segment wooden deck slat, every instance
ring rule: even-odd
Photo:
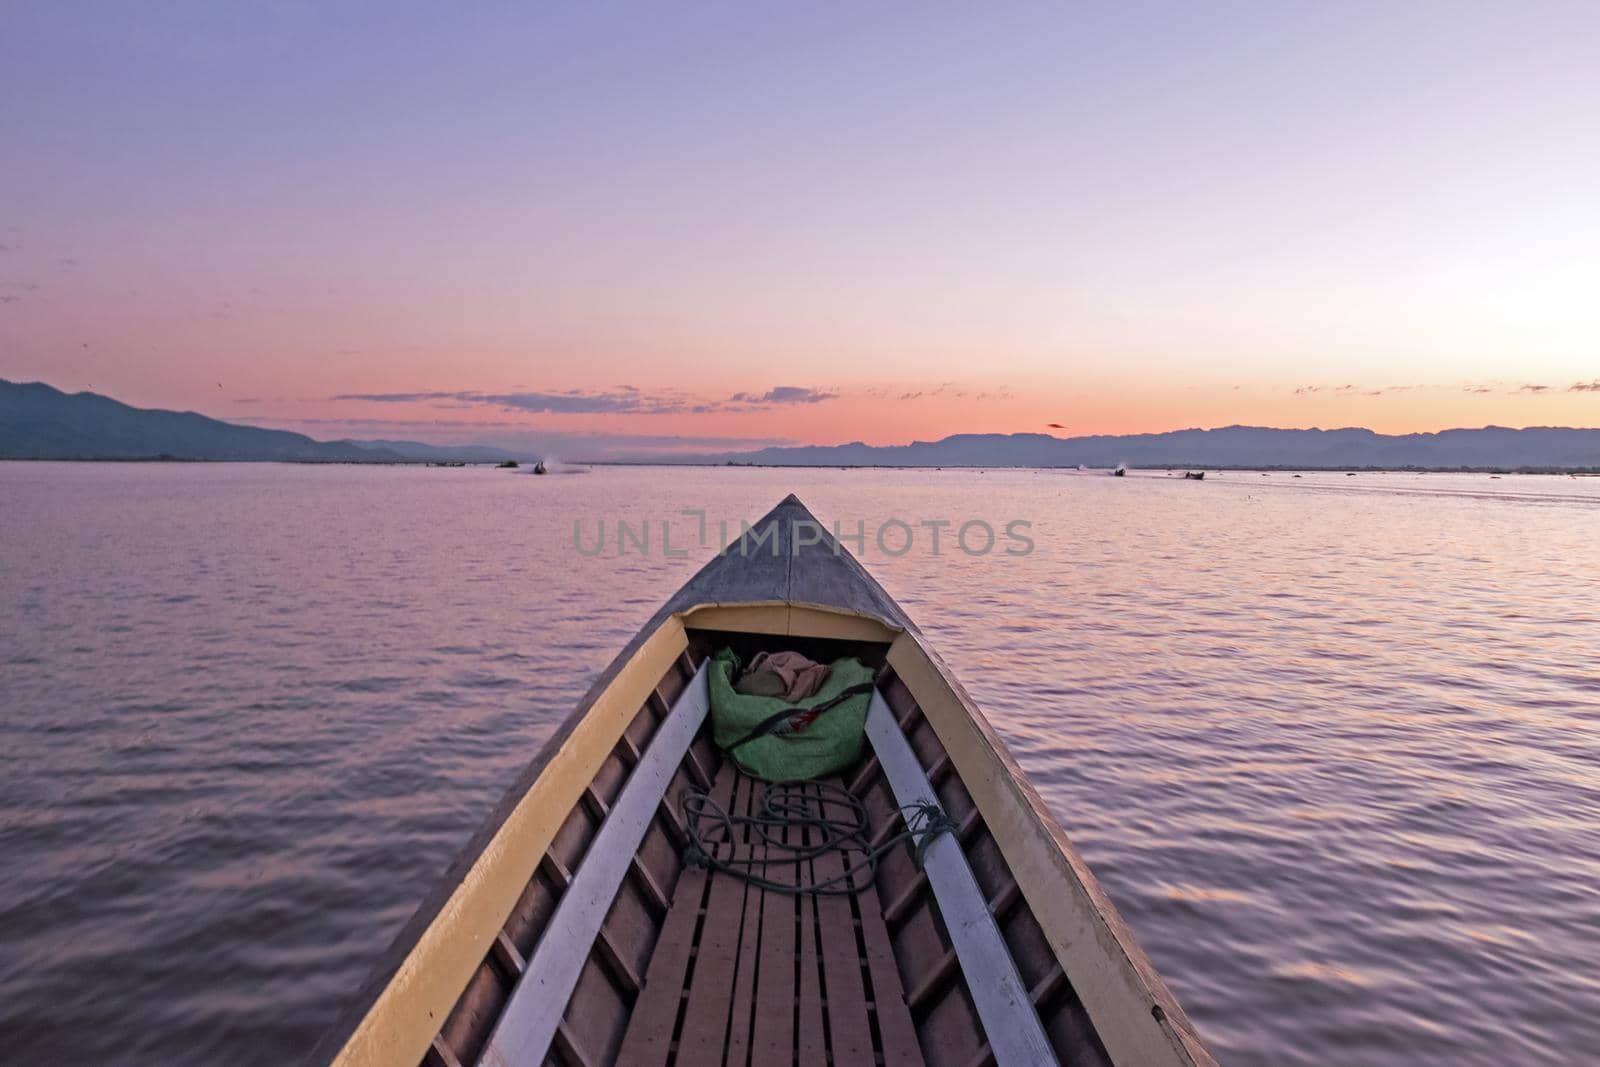
[[[878,1022],[882,1059],[885,1067],[921,1067],[924,1061],[913,1021],[904,997],[903,984],[875,885],[870,882],[857,897],[861,919],[862,937]]]
[[[646,970],[644,984],[634,1007],[618,1058],[618,1063],[639,1067],[655,1067],[665,1063],[670,1051],[677,1018],[708,880],[705,868],[686,868],[679,878],[668,914]],[[722,804],[728,803],[732,792],[733,770],[730,761],[712,791],[712,798]],[[672,811],[664,800],[660,810]]]
[[[817,942],[816,898],[810,894],[798,897],[799,922],[798,939],[799,968],[796,995],[798,1010],[796,1038],[796,1061],[800,1067],[823,1067],[827,1057],[827,1044],[824,1023],[822,975],[819,965]],[[791,844],[811,844],[811,830],[791,829]],[[796,863],[796,881],[810,879],[811,872],[807,863]]]
[[[756,888],[731,875],[685,871],[682,884],[700,883],[700,889],[674,898],[620,1050],[619,1064],[658,1067],[670,1058],[680,1064],[799,1064],[803,1067],[919,1067],[924,1061],[876,888],[869,885],[856,897],[795,895]],[[758,815],[768,786],[738,773],[731,762],[720,768],[712,796],[735,815]],[[767,868],[767,875],[778,881],[821,881],[843,872],[849,857],[834,851],[811,861]],[[760,859],[764,854],[752,830],[717,851]],[[815,831],[791,826],[787,843],[797,847],[811,843]],[[683,1023],[673,1033],[680,1009]]]
[[[760,944],[764,900],[769,894],[754,885],[746,885],[743,918],[737,961],[737,970],[730,1003],[730,1015],[727,1046],[724,1059],[727,1064],[744,1065],[750,1057],[756,980],[760,959]],[[753,816],[760,812],[767,787],[765,782],[751,779],[742,813]],[[753,861],[765,860],[766,849],[753,829],[745,826],[745,835],[742,846]],[[764,869],[757,865],[752,869],[761,874]]]
[[[793,1062],[795,1046],[795,970],[797,898],[787,893],[768,891],[763,893],[760,946],[757,981],[752,1063],[789,1064]],[[772,881],[793,883],[796,865],[785,864],[766,868]]]
[[[871,1067],[875,1058],[865,990],[863,985],[851,903],[847,897],[836,895],[816,896],[817,915],[821,928],[822,951],[832,1062],[836,1067]],[[815,880],[821,882],[844,872],[841,852],[830,850],[812,861]],[[809,791],[821,807],[823,792],[813,787]],[[829,809],[824,814],[843,814]]]
[[[700,935],[681,1035],[678,1041],[678,1059],[685,1064],[708,1064],[721,1062],[728,1029],[731,997],[739,958],[741,925],[746,897],[745,884],[734,877],[712,874],[705,918]],[[732,803],[723,806],[735,813],[748,804],[751,780],[735,773],[730,760],[723,768],[723,775],[736,775]],[[720,856],[732,858],[740,853],[740,842],[734,841],[715,846]]]

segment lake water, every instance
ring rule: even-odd
[[[795,490],[822,519],[869,530],[864,558],[984,707],[1222,1061],[1234,1064],[1477,1064],[1594,1062],[1600,1028],[1600,478],[1215,473],[1200,484],[1158,474],[1118,478],[1053,471],[830,471],[614,468],[542,479],[498,470],[227,465],[0,465],[0,1056],[17,1063],[276,1063],[303,1055],[500,794],[606,662],[703,559],[686,506],[738,525]],[[973,557],[922,538],[899,558],[880,553],[869,533],[891,520],[1030,521],[1031,555]],[[579,554],[572,525],[652,523],[651,552]],[[688,557],[663,555],[654,526],[666,518]]]

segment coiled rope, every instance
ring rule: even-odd
[[[956,831],[957,825],[937,804],[926,802],[900,807],[906,828],[873,849],[868,836],[868,813],[862,801],[846,790],[829,782],[808,781],[768,785],[759,812],[749,815],[732,815],[704,791],[689,788],[680,793],[680,809],[689,837],[682,854],[684,865],[727,874],[759,888],[785,894],[852,895],[873,884],[879,859],[904,842],[910,842],[914,861],[920,870],[928,846],[942,833]],[[830,852],[839,852],[841,871],[823,879],[776,881],[765,873],[767,868],[807,862]],[[741,844],[764,846],[764,855],[737,856],[730,846],[727,859],[716,855],[717,847]]]

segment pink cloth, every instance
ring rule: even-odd
[[[815,694],[824,684],[830,673],[830,667],[813,661],[797,652],[784,651],[773,653],[763,652],[756,654],[745,675],[764,674],[776,675],[783,687],[783,699],[791,704]]]

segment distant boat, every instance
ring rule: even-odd
[[[497,464],[497,468],[502,469],[516,469],[520,466],[517,460],[506,460]]]
[[[1126,474],[1126,469],[1124,465],[1118,464],[1111,473],[1116,477],[1124,477]]]
[[[677,1065],[813,1062],[843,1064],[1116,1064],[1143,1067],[1216,1067],[1212,1057],[1105,893],[982,712],[897,603],[792,495],[754,527],[774,531],[774,554],[729,546],[670,599],[607,668],[385,954],[379,968],[308,1060],[338,1067],[431,1064],[664,1064],[675,1047]],[[744,775],[707,707],[716,697],[717,649],[729,645],[745,657],[801,646],[872,664],[858,757],[840,773],[778,785]],[[816,699],[808,708],[771,700],[779,726],[756,744],[783,745],[838,699]]]
[[[1185,479],[1192,480],[1203,480],[1205,476],[1205,471],[1186,471],[1184,475]]]
[[[543,475],[547,473],[547,469],[543,460],[541,460],[536,462],[534,467],[532,473],[536,475]]]

